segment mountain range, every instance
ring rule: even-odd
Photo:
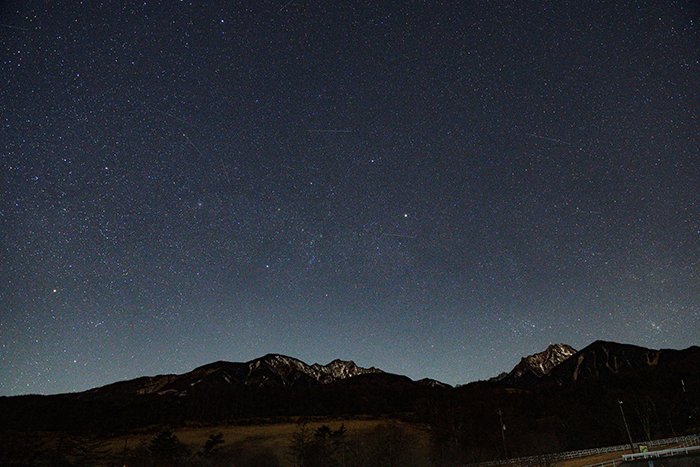
[[[310,387],[315,385],[326,384],[365,374],[382,373],[378,368],[361,368],[352,361],[334,360],[326,365],[315,364],[309,365],[298,359],[278,354],[269,354],[247,362],[236,362],[218,361],[196,368],[189,372],[179,375],[173,374],[139,378],[112,384],[87,391],[90,396],[125,395],[152,395],[186,397],[191,393],[197,392],[202,388],[228,387],[235,388],[247,388]]]
[[[552,369],[563,362],[576,353],[576,350],[570,346],[565,344],[550,344],[544,351],[527,356],[522,358],[520,362],[509,372],[505,372],[489,380],[492,381],[514,386],[525,386],[534,384],[550,373]]]
[[[219,361],[198,367],[191,371],[180,375],[172,374],[138,378],[116,383],[86,391],[90,395],[118,394],[123,395],[141,395],[152,394],[184,397],[201,387],[225,386],[242,388],[307,387],[329,384],[361,375],[387,373],[375,367],[365,368],[359,366],[353,361],[337,359],[325,365],[315,363],[310,365],[298,359],[280,354],[269,354],[247,362],[235,362]],[[520,387],[530,387],[539,383],[555,368],[575,354],[577,350],[566,344],[551,344],[543,351],[525,357],[509,372],[505,372],[489,380],[505,386]],[[437,388],[450,388],[448,384],[429,378],[425,378],[414,382],[421,385]],[[595,362],[585,366],[587,373],[599,371]],[[605,348],[602,341],[595,348]],[[643,355],[651,355],[654,351],[650,350]],[[571,378],[576,379],[578,375],[577,371]],[[653,361],[656,357],[650,357],[646,360]]]
[[[344,417],[353,416],[395,417],[430,427],[436,447],[459,450],[463,462],[492,458],[503,445],[496,414],[502,413],[502,423],[508,426],[509,453],[526,454],[551,449],[564,450],[623,443],[627,436],[621,421],[618,401],[624,400],[633,437],[640,440],[700,431],[700,347],[694,346],[683,350],[655,349],[598,340],[578,352],[566,344],[553,344],[543,351],[523,358],[512,370],[489,380],[453,387],[430,378],[418,381],[374,368],[362,368],[351,361],[335,360],[322,366],[274,353],[246,362],[214,362],[180,375],[146,376],[77,393],[42,396],[37,395],[0,397],[0,429],[27,432],[50,431],[107,433],[124,433],[147,426],[161,425],[249,423],[253,420],[288,420],[302,416]]]

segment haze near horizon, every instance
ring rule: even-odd
[[[697,130],[700,59],[699,6],[694,2],[569,2],[521,4],[514,2],[409,2],[392,6],[370,2],[291,2],[5,3],[0,8],[0,158],[4,172],[0,201],[0,395],[77,391],[137,376],[184,372],[216,360],[245,361],[273,352],[321,364],[339,358],[417,379],[429,377],[455,385],[491,377],[555,342],[581,349],[597,338],[655,348],[683,348],[700,343],[700,137]]]

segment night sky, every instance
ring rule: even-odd
[[[658,348],[683,348],[700,342],[700,6],[695,2],[352,2],[303,0],[243,2],[2,2],[0,17],[0,395],[74,391],[142,375],[187,371],[215,360],[246,361],[273,351],[320,364],[339,357],[415,378],[431,377],[453,384],[487,378],[512,367],[521,357],[562,341],[579,349],[599,338]]]

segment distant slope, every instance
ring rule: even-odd
[[[352,361],[335,360],[326,365],[315,364],[309,365],[295,358],[277,354],[270,354],[247,362],[234,362],[218,361],[197,368],[181,375],[163,375],[141,378],[112,384],[87,391],[92,396],[125,395],[144,395],[148,394],[185,396],[193,392],[224,390],[230,388],[256,387],[261,388],[286,387],[310,387],[321,384],[326,384],[364,374],[383,373],[378,368],[361,368]]]
[[[577,352],[571,346],[564,344],[551,344],[544,351],[522,358],[520,362],[508,373],[504,373],[490,380],[509,386],[520,387],[528,387],[538,383],[542,378],[550,373],[554,368],[562,363]]]
[[[646,370],[660,368],[664,370],[674,369],[687,370],[694,368],[700,372],[699,348],[694,346],[684,350],[674,350],[666,349],[656,350],[628,344],[624,344],[599,340],[594,342],[554,368],[548,375],[549,379],[560,385],[570,384],[590,380],[604,379],[632,372],[636,370]]]
[[[623,443],[628,438],[620,417],[619,401],[623,401],[633,439],[638,441],[700,431],[700,346],[681,350],[658,350],[611,342],[597,341],[570,356],[572,348],[559,344],[524,359],[500,381],[476,382],[454,388],[431,379],[414,381],[405,376],[392,374],[373,368],[361,368],[352,362],[336,360],[326,365],[309,365],[293,357],[271,354],[246,362],[214,362],[180,375],[161,375],[120,382],[79,393],[48,396],[0,397],[0,431],[64,431],[87,433],[123,433],[150,426],[180,426],[186,424],[218,424],[287,421],[301,417],[393,417],[430,426],[436,448],[452,456],[459,450],[459,462],[438,465],[457,465],[496,458],[502,442],[500,423],[508,427],[508,453],[526,454],[577,449]]]

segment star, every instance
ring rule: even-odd
[[[7,175],[0,186],[2,255],[0,307],[0,348],[11,357],[0,369],[0,395],[75,391],[143,375],[143,371],[184,372],[209,361],[252,359],[273,351],[313,361],[342,358],[391,371],[411,367],[411,378],[433,377],[455,385],[490,377],[512,367],[512,359],[542,350],[551,340],[582,348],[595,339],[620,340],[648,347],[687,347],[700,341],[697,173],[696,126],[697,24],[689,24],[688,2],[661,2],[650,15],[636,3],[614,2],[602,14],[587,2],[571,2],[564,15],[546,1],[522,10],[512,1],[494,8],[487,2],[465,9],[446,1],[428,9],[422,2],[376,2],[368,9],[325,1],[322,9],[294,0],[277,3],[257,2],[225,12],[214,2],[180,2],[177,8],[126,8],[108,1],[97,16],[74,1],[55,9],[47,2],[17,2],[1,29],[0,60],[12,72],[3,74],[0,150]],[[81,378],[65,373],[53,349],[69,348],[81,363]],[[417,353],[414,342],[434,343],[439,352]],[[34,21],[47,25],[70,25],[51,32]],[[118,338],[95,338],[115,331]],[[235,37],[223,34],[234,25]]]

